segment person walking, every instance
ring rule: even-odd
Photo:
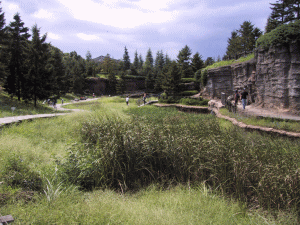
[[[128,107],[129,104],[129,96],[126,97],[126,103]]]
[[[241,98],[244,111],[247,103],[247,99],[248,91],[247,93],[246,88],[244,88],[242,93],[241,94]]]
[[[63,99],[62,99],[61,98],[62,106],[64,101]]]

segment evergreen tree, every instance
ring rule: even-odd
[[[191,49],[186,45],[179,53],[177,57],[177,61],[181,76],[183,78],[193,77],[193,72],[190,63],[191,58],[190,57],[192,53],[191,54]]]
[[[135,54],[134,59],[133,66],[135,70],[138,70],[139,68],[139,60],[137,51],[135,51],[135,52],[134,56]]]
[[[143,66],[143,74],[145,77],[145,86],[147,91],[148,91],[154,87],[154,76],[153,59],[151,50],[150,47],[147,53],[145,62]]]
[[[66,75],[65,68],[63,61],[63,52],[59,49],[49,44],[50,55],[48,61],[47,68],[49,72],[50,83],[52,87],[52,93],[57,96],[59,96],[68,92],[70,87],[69,84],[68,79]]]
[[[172,61],[169,66],[169,70],[168,71],[165,75],[162,84],[162,88],[166,91],[168,95],[170,95],[174,97],[179,94],[179,85],[181,81],[181,75],[178,67],[176,61]]]
[[[206,67],[215,63],[215,60],[211,57],[207,57],[206,61],[205,59],[204,67]]]
[[[131,69],[130,68],[130,59],[127,48],[125,47],[127,46],[125,46],[123,58],[124,66],[124,71]]]
[[[255,42],[257,39],[262,33],[259,28],[254,28],[254,25],[249,21],[244,21],[239,30],[240,35],[241,39],[241,48],[245,55],[251,52],[252,52],[255,47]]]
[[[32,28],[32,40],[30,41],[27,62],[29,69],[28,73],[26,77],[26,93],[23,93],[23,98],[29,100],[33,99],[35,108],[38,99],[42,100],[49,97],[53,92],[53,82],[51,82],[51,77],[47,68],[47,63],[49,55],[49,44],[45,43],[47,36],[46,34],[40,37],[40,27],[39,29],[36,24]]]
[[[5,31],[5,20],[4,13],[2,13],[2,7],[0,7],[0,85],[6,77],[7,75],[7,54],[7,35]],[[0,4],[1,6],[1,2],[0,0]]]
[[[154,88],[156,92],[161,91],[162,89],[162,84],[163,74],[163,70],[165,62],[164,55],[162,50],[157,52],[155,60],[155,76],[154,74],[155,83]]]
[[[20,101],[22,92],[25,93],[24,88],[25,83],[24,76],[27,72],[26,66],[24,62],[27,57],[26,54],[26,50],[28,42],[28,38],[31,36],[28,33],[29,28],[24,27],[24,23],[21,19],[18,13],[14,15],[14,21],[10,23],[8,28],[9,36],[9,44],[8,48],[9,54],[9,60],[8,64],[9,72],[4,88],[12,96],[18,96],[18,100]]]
[[[86,77],[91,77],[95,75],[94,72],[94,66],[95,66],[92,60],[92,56],[90,52],[91,51],[87,51],[86,56]]]
[[[144,62],[141,54],[139,56],[139,60],[138,69],[141,71],[143,67]]]
[[[285,23],[293,20],[294,18],[292,3],[294,1],[288,0],[277,0],[276,3],[269,3],[273,6],[271,7],[270,7],[272,11],[271,16],[271,18],[276,20],[279,21],[280,24],[284,24]]]
[[[192,61],[191,65],[194,73],[199,70],[203,68],[204,64],[203,59],[202,61],[202,56],[197,52],[196,52],[193,57],[192,60]]]

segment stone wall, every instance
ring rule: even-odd
[[[231,66],[223,66],[225,67],[221,67],[208,70],[208,78],[206,87],[206,91],[210,98],[221,98],[221,93],[224,92],[227,96],[232,94],[233,86],[232,71]]]
[[[284,46],[281,45],[273,47],[268,50],[257,49],[255,53],[255,58],[246,62],[231,65],[208,70],[208,81],[205,94],[212,98],[216,98],[221,99],[221,93],[224,92],[227,96],[232,95],[234,90],[246,87],[250,95],[249,102],[266,108],[281,109],[293,112],[300,112],[300,47],[295,42]]]
[[[273,47],[268,50],[257,50],[256,58],[257,58],[256,74],[257,98],[256,103],[264,107],[282,109],[287,109],[291,111],[299,111],[300,109],[300,49],[298,45],[294,43],[284,46],[277,46]]]

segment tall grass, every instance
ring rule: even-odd
[[[271,138],[255,135],[249,135],[242,130],[235,128],[225,131],[221,129],[218,122],[214,117],[205,115],[187,115],[171,109],[162,110],[152,107],[145,108],[133,108],[129,110],[132,120],[125,120],[120,117],[97,112],[93,113],[83,121],[80,133],[81,141],[69,148],[69,152],[67,160],[63,162],[61,168],[65,177],[70,181],[86,189],[101,187],[115,188],[123,191],[140,188],[156,182],[166,185],[182,183],[194,185],[204,181],[211,186],[220,190],[224,193],[232,195],[252,205],[268,208],[284,209],[299,209],[300,191],[299,154],[299,142],[292,142],[285,139]]]

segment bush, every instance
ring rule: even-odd
[[[160,98],[158,102],[160,103],[167,104],[172,104],[179,103],[179,100],[181,99],[174,97],[176,98],[172,97],[168,97],[164,98]]]
[[[184,83],[189,83],[197,81],[195,79],[195,78],[181,78],[181,82]]]
[[[207,72],[208,74],[207,69],[203,69],[205,70],[202,70],[201,77],[201,82],[204,88],[207,84],[208,77]]]
[[[207,106],[209,101],[209,100],[204,99],[200,98],[200,99],[187,98],[183,98],[180,100],[180,104],[189,105]]]
[[[258,39],[256,43],[256,47],[260,47],[264,49],[268,49],[271,45],[272,46],[279,44],[281,45],[283,44],[287,44],[293,41],[300,42],[300,21],[298,20],[296,21],[288,24],[284,24],[280,26],[268,33],[264,35],[259,38]]]
[[[184,91],[179,94],[182,96],[190,96],[195,95],[199,93],[197,90],[186,90],[188,91]]]

